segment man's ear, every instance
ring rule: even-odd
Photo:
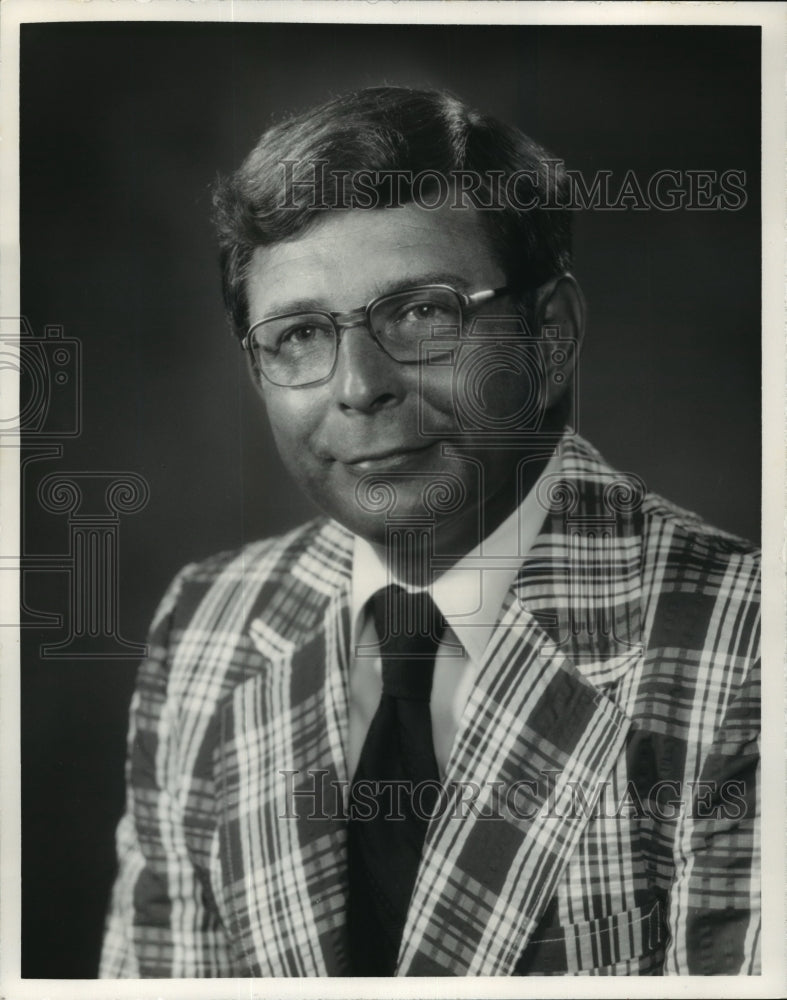
[[[573,275],[566,273],[544,284],[538,291],[535,309],[536,335],[543,344],[543,354],[547,372],[547,383],[545,405],[547,410],[555,405],[573,380],[584,333],[586,308],[584,295]]]

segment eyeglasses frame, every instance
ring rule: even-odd
[[[240,345],[244,351],[252,351],[251,337],[254,330],[264,323],[306,315],[324,317],[332,323],[335,331],[336,339],[333,364],[329,373],[319,379],[294,385],[289,385],[274,381],[255,359],[255,366],[269,383],[280,388],[298,389],[312,387],[330,380],[333,376],[337,366],[343,330],[358,326],[363,326],[375,344],[387,356],[399,364],[420,364],[420,359],[401,361],[392,356],[378,338],[371,325],[371,312],[380,302],[398,295],[435,290],[451,292],[459,301],[463,327],[467,313],[511,291],[509,286],[480,290],[474,293],[465,293],[445,284],[428,284],[415,286],[377,296],[364,306],[345,313],[316,309],[276,314],[256,321],[250,326]]]

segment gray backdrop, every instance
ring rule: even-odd
[[[516,123],[589,178],[598,169],[647,178],[659,170],[745,170],[747,205],[739,211],[586,211],[576,217],[576,272],[589,301],[590,319],[580,378],[580,429],[617,468],[638,473],[650,487],[727,530],[753,538],[759,536],[760,378],[759,28],[436,27],[131,24],[24,25],[21,56],[22,308],[28,324],[28,365],[22,374],[28,445],[23,485],[25,555],[23,655],[23,975],[58,978],[95,976],[103,913],[114,868],[113,830],[122,808],[125,729],[136,664],[134,653],[169,578],[186,562],[295,525],[312,513],[283,473],[236,346],[224,324],[209,213],[213,177],[235,166],[270,119],[357,86],[385,83],[447,87],[475,105]],[[92,532],[118,581],[114,605],[74,637],[78,539]],[[59,489],[55,476],[81,485],[83,506]],[[127,483],[108,505],[106,487],[119,480]],[[87,590],[86,605],[105,600]]]

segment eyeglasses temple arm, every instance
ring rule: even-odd
[[[508,291],[507,285],[494,289],[487,289],[465,296],[467,307],[475,307],[484,303]]]

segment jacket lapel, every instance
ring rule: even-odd
[[[327,525],[265,600],[265,617],[252,618],[248,633],[265,667],[238,687],[223,708],[219,746],[219,798],[223,807],[220,829],[224,891],[231,917],[231,932],[249,976],[288,976],[341,975],[345,967],[346,841],[342,796],[347,722],[347,651],[349,644],[349,588],[352,545],[350,535],[333,525]]]
[[[539,484],[550,504],[545,523],[513,587],[488,646],[451,755],[441,809],[431,823],[400,952],[398,975],[510,975],[545,909],[590,817],[576,799],[578,789],[587,799],[607,776],[624,747],[630,720],[617,704],[620,686],[628,683],[642,661],[638,630],[641,589],[639,486],[601,466],[595,456],[570,444],[559,481]],[[629,486],[636,495],[610,509],[615,484]]]

